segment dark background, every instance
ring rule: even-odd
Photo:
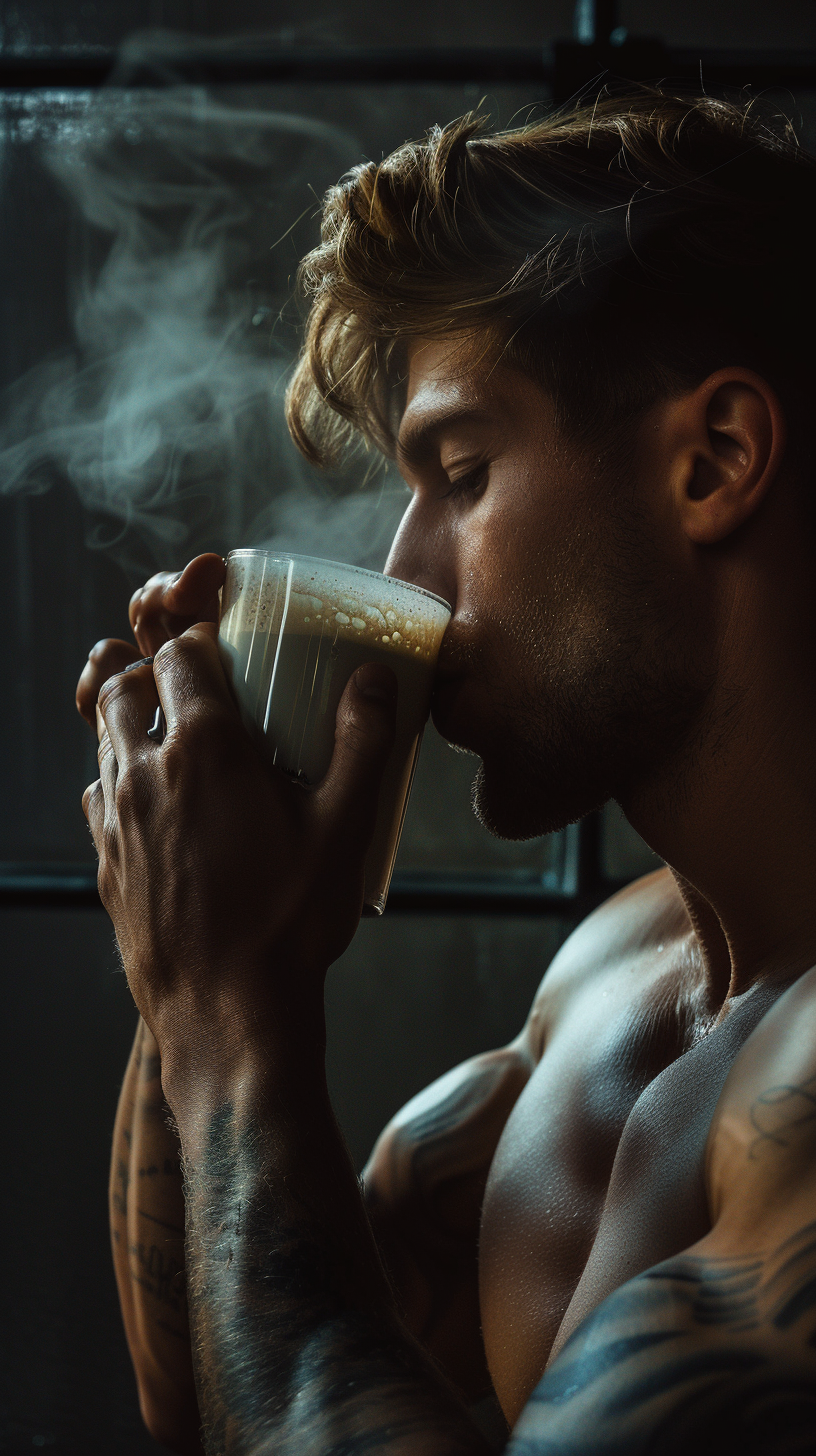
[[[115,1298],[106,1222],[107,1162],[113,1111],[136,1020],[106,917],[99,909],[10,903],[1,907],[7,1130],[3,1198],[4,1300],[0,1451],[135,1452],[158,1450],[141,1426]],[[14,460],[0,452],[0,589],[3,595],[0,858],[7,872],[45,865],[84,873],[91,853],[78,796],[95,773],[95,744],[72,707],[75,682],[90,646],[100,635],[125,635],[127,598],[146,570],[181,564],[190,546],[233,544],[257,517],[258,501],[244,481],[239,528],[210,517],[162,554],[151,534],[102,550],[91,543],[101,524],[110,539],[112,518],[92,509],[58,464],[39,465],[10,493]],[[365,923],[329,979],[330,1079],[337,1113],[359,1167],[383,1123],[409,1096],[460,1059],[515,1036],[552,955],[576,922],[576,907],[544,915],[399,913]],[[33,3],[0,5],[1,57],[117,45],[134,32],[160,27],[208,37],[267,36],[287,44],[546,46],[572,32],[572,4],[424,3],[390,8],[372,0],[328,6],[214,0],[132,3]],[[65,359],[75,346],[77,278],[97,275],[108,246],[46,161],[48,146],[71,148],[71,135],[115,98],[52,94],[6,96],[2,159],[0,368],[5,387],[26,378],[26,409],[44,392],[42,364]],[[525,105],[548,102],[544,86],[415,85],[267,87],[218,93],[222,104],[322,118],[350,134],[347,158],[313,146],[304,165],[318,193],[346,166],[460,113],[486,95],[493,115],[505,124]],[[501,846],[484,835],[469,815],[467,793],[473,765],[428,737],[399,865],[405,875],[481,874],[503,884],[565,884],[575,832],[522,846]],[[816,50],[816,2],[670,4],[641,1],[619,6],[620,25],[688,48]],[[258,239],[254,255],[236,259],[229,287],[245,289],[248,317],[278,301],[314,223],[295,231],[289,252],[269,260],[269,237],[298,216],[293,153],[284,149],[269,214],[259,213],[256,173],[229,184],[252,192],[254,211],[238,231]],[[604,820],[604,869],[610,879],[629,879],[655,862],[611,808]],[[263,492],[314,490],[273,434]],[[352,518],[381,566],[397,495],[368,520]],[[300,545],[305,528],[296,510],[277,534]],[[809,94],[779,100],[808,119]],[[137,179],[142,163],[137,141],[130,172]],[[2,416],[19,399],[6,393]]]

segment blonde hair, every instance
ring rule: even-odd
[[[622,98],[611,96],[512,130],[489,134],[485,120],[471,113],[400,148],[379,164],[359,165],[328,192],[323,207],[321,242],[300,264],[299,287],[310,304],[303,347],[287,394],[287,418],[294,441],[312,462],[337,466],[360,441],[392,455],[403,345],[413,337],[480,337],[552,391],[563,428],[584,436],[605,437],[657,397],[726,363],[741,363],[786,377],[811,366],[809,332],[814,320],[812,264],[816,161],[798,145],[790,122],[753,104],[685,97],[645,86]]]

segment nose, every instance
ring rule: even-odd
[[[436,594],[448,602],[455,612],[456,600],[456,577],[452,546],[448,533],[415,496],[405,511],[390,549],[384,570],[387,575],[412,583]]]

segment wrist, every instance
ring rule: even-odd
[[[223,1014],[216,1014],[211,1006],[207,1015],[174,1014],[170,1007],[157,1030],[160,1048],[162,1089],[184,1140],[185,1129],[207,1121],[221,1109],[230,1107],[239,1118],[252,1106],[271,1098],[279,1105],[294,1103],[299,1107],[325,1085],[325,1021],[321,986],[319,996],[305,996],[302,991],[265,996],[264,1001],[235,998]]]

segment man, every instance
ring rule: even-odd
[[[201,557],[179,577],[154,578],[130,606],[137,645],[100,643],[79,686],[81,710],[101,714],[100,777],[83,800],[100,857],[100,883],[142,1022],[121,1098],[112,1173],[114,1251],[128,1335],[149,1428],[178,1451],[209,1453],[481,1453],[479,1402],[495,1391],[516,1453],[810,1452],[816,1448],[816,846],[814,518],[810,456],[816,163],[752,109],[646,91],[501,136],[483,136],[468,119],[349,176],[326,199],[322,242],[302,267],[312,307],[288,406],[293,434],[312,459],[337,460],[359,437],[395,455],[413,493],[387,569],[452,601],[432,712],[442,734],[479,755],[475,809],[494,832],[516,838],[551,831],[613,797],[668,865],[592,914],[555,957],[517,1042],[454,1070],[397,1116],[376,1145],[360,1193],[329,1108],[323,1070],[322,977],[354,933],[362,903],[362,865],[393,722],[393,678],[374,665],[357,672],[339,708],[335,755],[325,781],[310,795],[266,771],[241,727],[214,646],[219,558]],[[162,745],[146,736],[160,701],[168,726]],[[181,1263],[185,1260],[193,1355],[186,1339]],[[186,1174],[183,1212],[175,1136]]]

